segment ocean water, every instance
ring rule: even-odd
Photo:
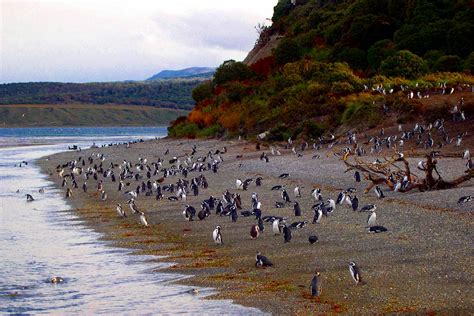
[[[171,274],[151,271],[167,264],[151,262],[147,256],[131,256],[126,249],[111,247],[107,242],[99,241],[100,235],[84,226],[73,213],[67,211],[70,207],[59,192],[32,161],[43,156],[66,150],[72,143],[85,149],[95,141],[97,145],[166,136],[166,128],[50,128],[0,129],[0,314],[123,314],[132,315],[155,314],[261,314],[258,310],[236,305],[229,301],[203,300],[203,297],[212,293],[212,289],[199,289],[199,295],[189,294],[191,288],[169,283],[184,276],[177,274]],[[54,276],[62,276],[66,281],[60,284],[53,284],[48,281]],[[29,192],[36,200],[28,203],[25,196]],[[19,166],[21,161],[28,161],[28,165]],[[46,193],[37,192],[43,187]]]

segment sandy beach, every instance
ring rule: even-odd
[[[109,195],[105,202],[99,198],[96,181],[90,179],[88,193],[81,192],[82,176],[69,201],[73,209],[87,224],[117,246],[134,249],[136,254],[156,255],[156,260],[174,263],[166,271],[177,272],[193,276],[180,282],[193,285],[216,288],[217,293],[209,298],[230,299],[237,303],[274,314],[368,313],[431,312],[470,314],[474,309],[474,276],[472,269],[474,230],[472,213],[473,203],[457,204],[459,197],[474,193],[474,184],[471,180],[454,189],[441,191],[400,193],[385,191],[385,199],[378,199],[372,191],[364,195],[365,182],[357,183],[338,158],[324,150],[318,151],[320,159],[312,159],[315,151],[307,149],[300,158],[283,149],[281,156],[270,156],[268,146],[256,151],[255,144],[242,141],[194,140],[177,140],[163,139],[134,144],[128,148],[124,145],[57,154],[37,161],[42,168],[60,188],[62,180],[57,176],[56,167],[69,161],[99,153],[104,155],[104,169],[125,159],[135,164],[141,156],[151,162],[163,157],[163,167],[170,167],[169,159],[191,153],[193,144],[197,146],[196,158],[226,147],[228,152],[221,154],[223,161],[217,173],[206,171],[202,173],[208,180],[209,188],[200,190],[199,196],[187,195],[187,201],[171,201],[166,198],[175,194],[164,191],[164,199],[156,201],[155,196],[139,195],[135,203],[146,214],[150,227],[144,227],[128,208],[126,195],[116,190],[119,183],[104,179],[104,189]],[[305,228],[294,230],[292,242],[284,243],[282,235],[273,235],[271,223],[265,223],[265,229],[256,240],[250,238],[250,228],[257,223],[254,216],[246,217],[240,216],[235,224],[229,217],[212,214],[204,220],[186,221],[182,214],[185,204],[193,205],[199,212],[201,202],[211,195],[220,199],[225,189],[241,195],[244,210],[251,210],[251,194],[256,191],[262,203],[262,214],[286,217],[288,222],[309,221]],[[340,191],[355,186],[360,205],[377,204],[377,224],[389,228],[387,233],[371,234],[366,231],[367,213],[355,212],[347,205],[340,205],[318,224],[312,224],[314,200],[310,193],[313,188],[321,188],[323,197],[335,199]],[[458,158],[445,158],[439,160],[439,168],[446,180],[462,175],[466,163]],[[282,201],[279,191],[270,191],[274,185],[285,185],[292,200],[298,201],[302,211],[302,217],[294,217],[293,202],[282,208],[275,208],[275,201]],[[316,298],[310,297],[309,286],[315,270],[321,273],[322,295]],[[235,189],[235,179],[259,178],[263,178],[262,187],[251,183],[247,191]],[[358,264],[365,284],[355,285],[348,270],[350,260]],[[259,269],[255,267],[255,251],[260,251],[274,263],[273,267]],[[211,233],[216,225],[221,225],[224,245],[215,246]],[[129,217],[119,218],[114,207],[121,202]],[[127,179],[131,184],[124,191],[133,190],[143,181],[148,181],[145,177],[138,181]],[[181,175],[164,178],[163,185],[177,182]],[[301,187],[302,196],[296,199],[292,193],[295,186]],[[268,164],[258,158],[263,150],[269,154]],[[309,235],[318,235],[319,241],[313,245],[308,242]],[[187,179],[199,176],[201,172],[191,172]],[[290,173],[287,179],[279,179],[280,173]],[[408,158],[416,164],[419,158]],[[160,174],[150,180],[159,179]]]

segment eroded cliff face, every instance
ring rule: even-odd
[[[283,38],[283,36],[281,35],[278,34],[271,36],[269,40],[262,46],[257,46],[252,49],[244,60],[243,62],[247,65],[249,66],[264,58],[268,57],[272,55],[272,51],[277,47]]]

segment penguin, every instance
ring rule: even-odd
[[[319,223],[320,223],[323,213],[321,207],[318,207],[314,209],[315,214],[314,215],[312,223],[314,224]]]
[[[349,271],[352,277],[356,284],[357,285],[362,282],[362,280],[359,267],[357,265],[355,262],[350,262],[349,265]]]
[[[53,284],[58,284],[64,282],[64,279],[62,277],[54,276],[56,277],[53,277],[48,281]]]
[[[290,226],[290,228],[295,229],[300,229],[306,226],[307,222],[308,221],[302,221],[300,222],[293,222]]]
[[[262,186],[262,184],[263,178],[261,177],[257,177],[255,180],[256,187],[257,186]]]
[[[35,200],[31,194],[26,194],[26,196],[27,202],[31,202]]]
[[[102,201],[106,201],[108,196],[107,197],[107,193],[103,190],[101,192],[101,199]]]
[[[280,225],[280,221],[279,219],[275,219],[272,224],[272,230],[274,234],[274,235],[278,235],[282,233],[282,226]]]
[[[312,297],[316,297],[321,295],[322,291],[320,277],[320,273],[317,271],[316,271],[311,281],[310,286],[310,293]]]
[[[275,203],[275,207],[278,208],[282,208],[286,205],[283,203],[278,201],[276,202]]]
[[[84,182],[82,186],[83,192],[86,193],[87,193],[87,182]]]
[[[308,240],[310,244],[313,244],[317,242],[318,241],[318,237],[316,235],[312,235],[308,237]]]
[[[289,173],[283,173],[279,175],[279,178],[282,179],[288,178],[290,175]]]
[[[375,190],[374,188],[376,194],[379,199],[381,199],[385,197],[383,192],[379,186],[375,186]]]
[[[253,225],[251,226],[250,235],[252,239],[257,239],[259,236],[259,226],[257,225]]]
[[[294,189],[294,196],[297,198],[301,197],[301,193],[299,185],[298,187],[297,185]]]
[[[376,219],[376,215],[375,210],[371,210],[368,216],[367,223],[367,227],[371,227],[375,225]]]
[[[296,200],[293,207],[294,209],[295,216],[301,216],[301,209],[298,202]]]
[[[258,224],[259,230],[262,234],[264,230],[264,223],[261,217],[261,215],[258,219]]]
[[[336,200],[336,204],[342,204],[344,201],[346,196],[346,192],[345,191],[341,191],[338,195]]]
[[[45,189],[44,188],[40,188],[38,192],[42,194],[44,194],[45,193]]]
[[[361,182],[361,177],[359,172],[357,171],[355,171],[354,176],[356,182]]]
[[[256,256],[256,262],[255,264],[257,268],[262,267],[269,267],[273,266],[273,264],[267,257],[262,255],[261,252],[257,251]]]
[[[284,189],[283,188],[281,195],[281,196],[285,203],[291,203],[290,197],[289,196],[286,190]]]
[[[272,187],[271,190],[272,191],[277,191],[282,189],[283,187],[280,185],[276,185]]]
[[[148,223],[144,213],[142,212],[141,211],[139,216],[140,218],[140,223],[144,226],[148,226]]]
[[[222,245],[223,243],[223,241],[221,231],[221,226],[217,225],[213,232],[213,239],[216,245]]]
[[[119,216],[124,218],[127,217],[125,211],[123,209],[121,204],[119,202],[116,207],[116,210]]]
[[[388,229],[383,226],[371,226],[373,227],[368,227],[368,232],[371,233],[380,233],[388,231]]]
[[[360,212],[368,212],[375,211],[377,207],[375,205],[371,204],[370,204],[368,205],[367,205],[360,209]]]
[[[290,242],[292,238],[292,235],[291,230],[286,224],[283,226],[284,242],[286,243]]]
[[[311,195],[314,197],[315,201],[320,201],[322,199],[321,190],[320,188],[315,188],[317,189],[313,189]]]
[[[237,222],[238,216],[237,210],[235,206],[232,206],[231,209],[231,218],[232,222]]]
[[[69,188],[67,188],[66,193],[66,198],[68,198],[72,197],[72,190]]]
[[[358,196],[354,196],[351,200],[351,206],[353,210],[353,211],[357,211],[359,205],[359,201],[357,197]]]
[[[196,213],[196,209],[193,207],[189,205],[186,205],[184,210],[183,212],[183,216],[189,221],[193,221],[194,217]]]
[[[470,202],[472,200],[472,196],[470,195],[466,196],[463,196],[458,199],[458,202],[459,204],[466,203]]]

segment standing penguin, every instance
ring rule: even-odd
[[[285,189],[283,189],[281,195],[281,196],[284,201],[284,202],[288,203],[292,203],[291,202],[289,195]]]
[[[375,210],[371,210],[368,216],[367,223],[367,227],[371,227],[375,225],[376,219],[376,215]]]
[[[315,214],[314,215],[312,223],[314,224],[316,223],[320,223],[321,217],[322,219],[323,212],[321,207],[318,207],[314,209]]]
[[[281,234],[282,230],[281,229],[282,227],[280,225],[280,221],[279,219],[275,219],[272,224],[272,230],[274,234],[274,235],[278,235]]]
[[[284,242],[286,243],[290,242],[292,238],[292,235],[291,230],[286,224],[283,226]]]
[[[295,200],[294,207],[295,216],[301,216],[301,209],[298,202],[296,201]]]
[[[351,206],[353,210],[353,211],[357,211],[359,205],[359,201],[356,195],[351,199]]]
[[[72,195],[72,190],[69,188],[67,188],[66,193],[66,198],[70,198]]]
[[[221,231],[221,226],[217,225],[213,232],[213,239],[215,243],[215,244],[220,245],[224,244],[223,243],[223,241]]]
[[[375,186],[375,190],[374,188],[376,194],[379,199],[381,199],[385,197],[383,192],[379,186]]]
[[[310,288],[310,292],[313,297],[321,295],[322,289],[321,287],[320,274],[318,271],[316,271],[311,281]]]
[[[354,176],[356,182],[361,182],[361,177],[359,172],[357,171],[355,171]]]
[[[258,223],[259,231],[263,233],[264,229],[264,223],[261,217],[261,215],[258,219]]]
[[[357,285],[362,282],[361,273],[360,275],[360,270],[356,263],[352,261],[352,262],[349,263],[349,271],[356,284]]]
[[[232,206],[231,209],[231,218],[232,222],[237,222],[238,217],[237,208],[234,206]]]
[[[257,239],[259,235],[259,226],[257,225],[253,225],[251,226],[250,235],[252,239]]]
[[[124,218],[127,217],[125,211],[124,211],[122,206],[119,202],[116,207],[116,210],[119,216]]]
[[[140,214],[140,222],[143,226],[147,226],[149,225],[144,213],[142,211]]]

